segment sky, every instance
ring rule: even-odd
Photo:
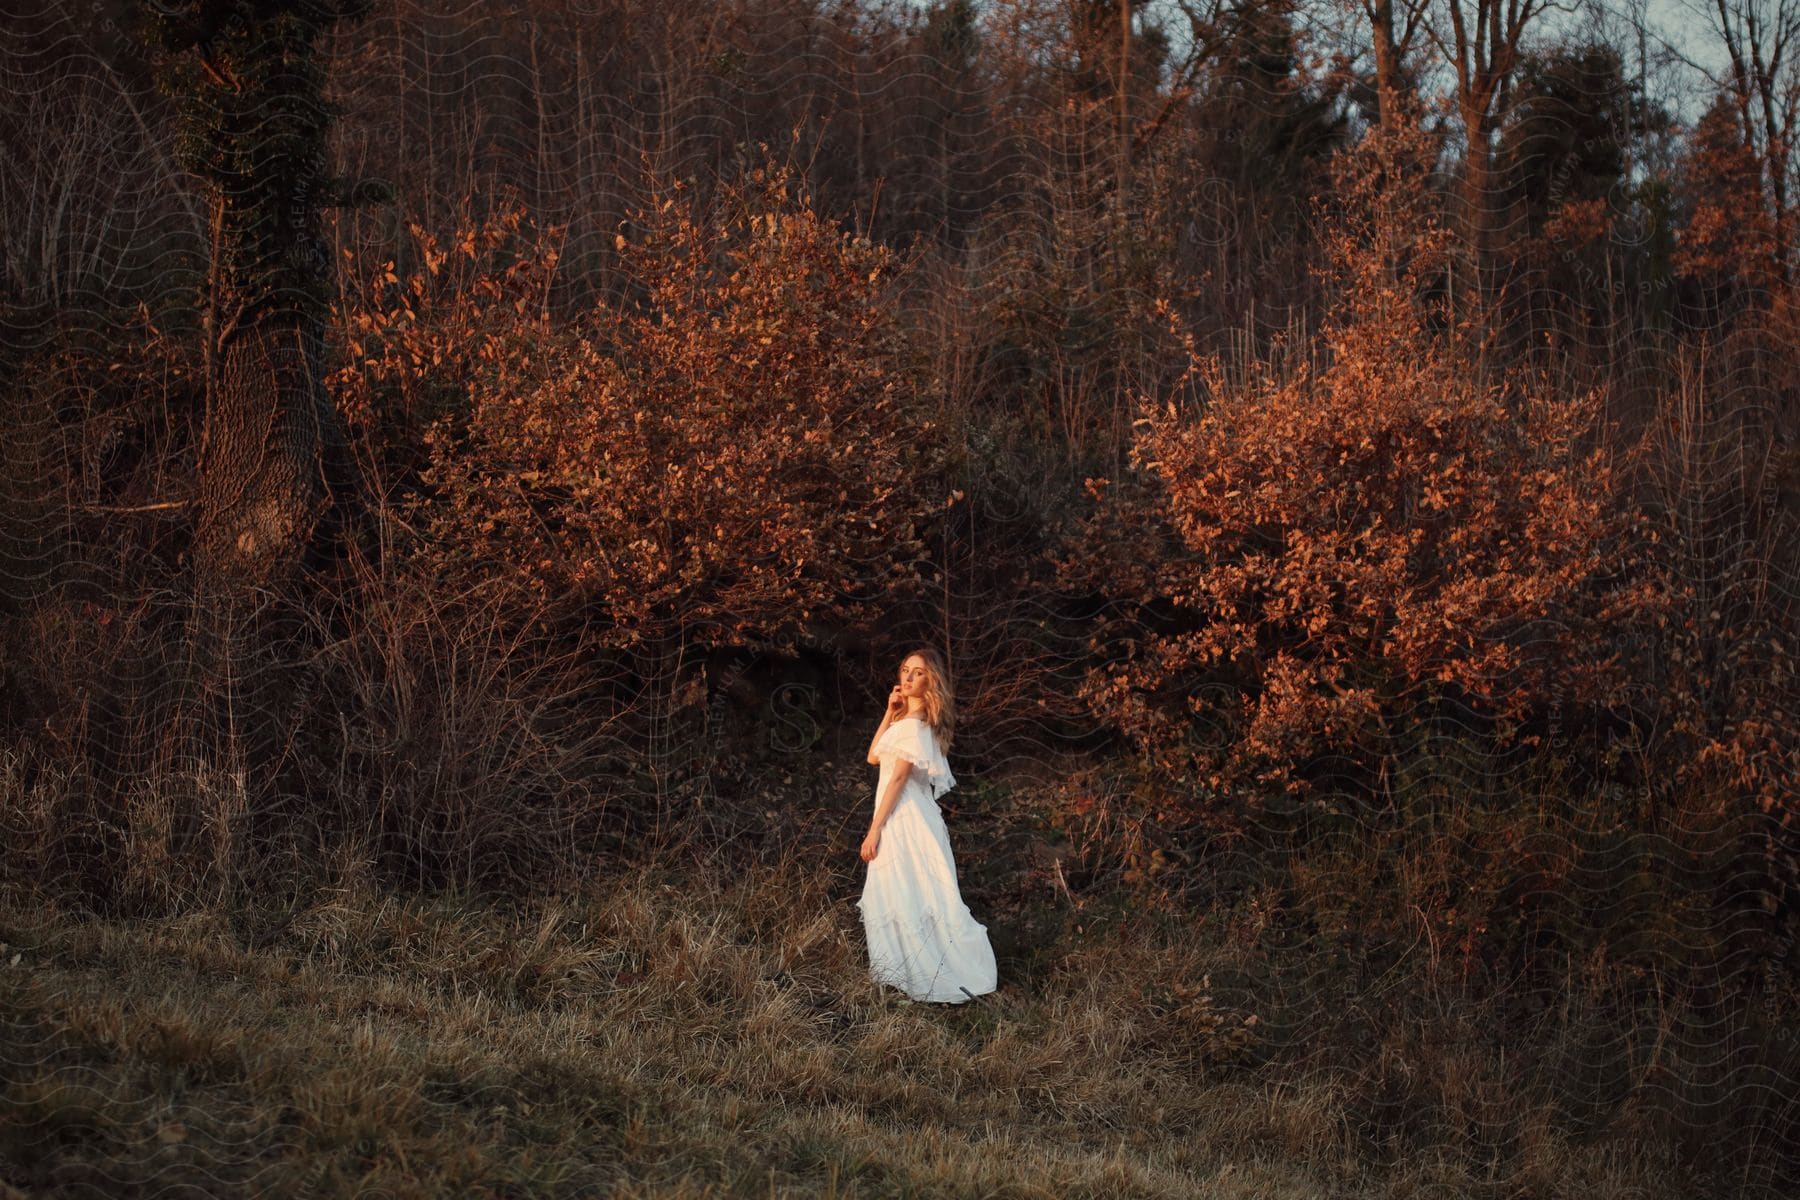
[[[1553,10],[1545,12],[1543,30],[1582,28],[1597,14],[1605,27],[1624,37],[1634,13],[1645,13],[1650,32],[1643,48],[1652,62],[1647,90],[1686,123],[1696,119],[1710,99],[1702,72],[1718,73],[1726,60],[1706,13],[1713,0],[1549,0]],[[1349,22],[1347,29],[1364,39],[1360,0],[1301,0],[1303,11],[1313,14],[1315,23]],[[1140,0],[1132,6],[1140,13],[1164,13],[1176,17],[1169,27],[1179,40],[1183,27],[1174,5],[1167,0]],[[1628,69],[1638,69],[1636,49],[1628,55]],[[911,0],[916,8],[928,8],[931,0]],[[1433,6],[1441,12],[1443,0],[1433,0]],[[986,8],[986,0],[976,0],[977,9]],[[1677,54],[1687,62],[1667,61]]]
[[[1692,64],[1678,67],[1669,83],[1680,89],[1678,94],[1663,97],[1686,121],[1696,119],[1710,100],[1701,72],[1711,73],[1715,78],[1722,74],[1727,60],[1714,24],[1701,0],[1639,0],[1640,8],[1626,0],[1587,0],[1606,10],[1628,18],[1635,9],[1647,12],[1648,22],[1664,42],[1666,49],[1680,54]],[[1649,52],[1657,53],[1653,45]]]

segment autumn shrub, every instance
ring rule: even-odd
[[[1619,641],[1630,648],[1643,676],[1635,704],[1653,724],[1656,737],[1643,739],[1644,789],[1663,832],[1684,844],[1706,836],[1730,836],[1740,851],[1721,899],[1727,907],[1751,908],[1800,922],[1800,738],[1800,672],[1796,668],[1796,629],[1800,627],[1800,556],[1795,552],[1800,449],[1775,436],[1773,409],[1745,402],[1742,363],[1764,360],[1770,335],[1749,323],[1742,345],[1726,345],[1718,363],[1701,354],[1683,363],[1646,428],[1637,490],[1654,530],[1654,566],[1667,600],[1654,619],[1621,630]]]
[[[345,249],[345,286],[333,313],[338,357],[327,381],[346,426],[360,449],[364,469],[383,495],[398,501],[417,496],[428,461],[426,432],[442,420],[455,420],[468,411],[473,397],[491,392],[514,393],[555,357],[570,335],[550,322],[549,293],[559,259],[560,229],[534,227],[517,197],[503,190],[490,205],[478,207],[466,200],[447,244],[417,223],[408,223],[405,239],[394,254],[375,254],[369,248]]]
[[[1779,279],[1779,235],[1763,201],[1762,167],[1755,152],[1743,143],[1736,112],[1728,98],[1719,95],[1696,124],[1680,173],[1684,176],[1681,195],[1689,200],[1689,211],[1678,229],[1672,262],[1676,275],[1700,287],[1708,298],[1718,302],[1730,290],[1765,299]]]
[[[1131,460],[1140,479],[1090,481],[1101,503],[1061,570],[1064,586],[1103,587],[1129,611],[1098,631],[1094,645],[1109,657],[1089,672],[1081,690],[1097,715],[1124,732],[1185,794],[1187,812],[1220,832],[1243,832],[1272,795],[1326,800],[1332,781],[1391,791],[1390,767],[1410,730],[1436,711],[1498,739],[1524,739],[1532,712],[1607,703],[1620,697],[1627,677],[1607,648],[1608,624],[1654,602],[1656,590],[1631,575],[1636,529],[1615,496],[1613,463],[1592,443],[1600,396],[1559,396],[1544,380],[1485,361],[1479,322],[1461,318],[1443,289],[1447,239],[1425,187],[1423,138],[1379,133],[1335,162],[1333,200],[1319,204],[1332,300],[1318,333],[1319,351],[1229,371],[1218,355],[1191,355],[1197,403],[1169,398],[1144,404]]]
[[[822,629],[832,647],[855,644],[917,579],[926,536],[944,507],[945,435],[935,422],[935,381],[893,303],[903,266],[893,253],[843,234],[815,212],[787,168],[770,165],[724,182],[703,202],[686,185],[657,181],[618,239],[617,296],[573,311],[560,298],[558,230],[536,230],[510,198],[468,209],[444,241],[413,225],[402,248],[358,269],[341,308],[342,356],[332,386],[383,498],[368,549],[345,560],[343,604],[317,621],[330,690],[345,701],[344,727],[313,730],[321,777],[355,778],[367,821],[353,822],[387,871],[416,865],[423,876],[469,878],[525,862],[581,861],[677,811],[723,820],[720,707],[704,705],[710,687],[741,682],[738,653],[778,658]],[[813,669],[766,662],[759,673]]]
[[[485,586],[581,620],[592,645],[625,648],[679,636],[696,645],[731,645],[813,619],[859,620],[859,603],[907,580],[921,549],[916,524],[944,502],[933,482],[941,457],[936,429],[919,405],[923,371],[884,299],[895,256],[841,232],[812,212],[785,169],[763,168],[727,185],[704,212],[676,185],[636,218],[639,235],[618,239],[625,272],[642,294],[602,305],[568,323],[554,323],[529,301],[527,262],[554,265],[549,253],[522,256],[439,307],[441,328],[421,336],[404,308],[387,312],[381,384],[389,394],[427,391],[442,398],[423,434],[426,460],[405,517],[420,534],[410,548],[447,587]],[[418,233],[427,276],[445,252]],[[479,231],[455,249],[465,258],[483,245]]]

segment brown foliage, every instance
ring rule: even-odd
[[[534,361],[545,362],[556,335],[546,312],[547,293],[558,261],[559,230],[533,231],[520,204],[505,198],[492,209],[478,215],[466,201],[448,246],[416,223],[408,224],[407,264],[390,257],[367,269],[346,249],[347,273],[358,282],[340,301],[336,315],[345,362],[328,380],[348,429],[359,436],[367,458],[388,457],[383,476],[397,483],[418,472],[426,429],[447,416],[466,411],[473,396],[489,390],[513,390],[535,377],[528,373]]]
[[[1721,95],[1694,129],[1685,169],[1695,205],[1678,233],[1674,264],[1679,275],[1719,286],[1734,279],[1752,287],[1769,287],[1779,281],[1779,246],[1774,222],[1764,198],[1763,170],[1755,150],[1746,144],[1729,101]]]
[[[1656,786],[1678,806],[1669,819],[1678,826],[1750,814],[1761,826],[1773,887],[1757,890],[1765,907],[1775,908],[1778,893],[1800,897],[1800,743],[1794,736],[1800,701],[1794,637],[1798,571],[1792,487],[1800,474],[1800,451],[1782,445],[1771,410],[1745,406],[1733,385],[1743,378],[1743,360],[1769,354],[1761,339],[1746,337],[1710,363],[1705,354],[1683,365],[1678,383],[1661,398],[1655,420],[1646,430],[1642,492],[1656,532],[1655,566],[1668,600],[1655,623],[1621,631],[1621,640],[1641,646],[1644,699],[1665,721]]]
[[[1326,365],[1300,361],[1284,375],[1261,363],[1235,378],[1217,356],[1194,355],[1192,370],[1208,398],[1196,415],[1168,403],[1144,405],[1132,462],[1153,472],[1145,484],[1104,494],[1084,551],[1063,563],[1065,583],[1083,578],[1125,598],[1166,601],[1178,629],[1133,629],[1122,661],[1091,671],[1083,689],[1097,713],[1126,731],[1158,765],[1219,795],[1309,791],[1308,760],[1334,751],[1391,754],[1391,721],[1448,692],[1491,720],[1504,738],[1537,706],[1609,701],[1624,679],[1601,650],[1603,625],[1651,601],[1652,591],[1612,583],[1629,545],[1629,521],[1614,502],[1613,470],[1603,452],[1583,448],[1600,396],[1555,397],[1544,381],[1509,372],[1489,380],[1478,341],[1433,292],[1446,258],[1446,236],[1423,196],[1417,132],[1377,133],[1335,167],[1339,214],[1323,214],[1335,301],[1322,329]],[[1125,543],[1115,533],[1127,525],[1144,531]],[[1221,685],[1222,702],[1206,699],[1208,684]]]
[[[678,185],[636,217],[642,238],[617,241],[626,274],[643,292],[643,305],[604,304],[567,326],[545,316],[541,295],[557,257],[541,238],[498,256],[523,234],[516,212],[467,226],[450,252],[415,228],[425,272],[400,286],[390,264],[376,279],[392,298],[351,319],[368,364],[348,379],[347,401],[371,421],[373,388],[386,390],[410,421],[424,418],[424,497],[412,506],[421,536],[416,549],[447,581],[492,583],[533,603],[574,604],[601,615],[599,639],[621,647],[681,630],[703,644],[729,644],[801,621],[850,614],[854,595],[908,581],[920,549],[916,524],[941,503],[931,485],[939,460],[936,427],[917,403],[925,377],[886,300],[893,253],[840,233],[795,195],[787,169],[754,169],[703,213]],[[447,262],[488,264],[447,290],[434,282]]]

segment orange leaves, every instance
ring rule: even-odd
[[[869,579],[893,576],[923,549],[914,523],[944,503],[932,476],[942,455],[938,434],[896,400],[929,390],[884,294],[890,252],[844,236],[813,213],[787,173],[770,171],[724,188],[710,212],[675,193],[634,214],[615,245],[647,301],[639,306],[600,306],[575,321],[543,325],[540,286],[556,259],[550,240],[519,234],[509,256],[485,260],[451,293],[436,290],[404,372],[445,397],[427,430],[429,493],[418,502],[419,553],[447,571],[478,573],[526,593],[570,601],[601,620],[602,639],[626,644],[688,626],[751,638],[800,612],[833,614]],[[478,229],[461,232],[456,245],[479,249],[492,241]]]
[[[1090,689],[1089,702],[1160,760],[1182,764],[1191,776],[1304,790],[1310,764],[1387,753],[1385,721],[1404,718],[1430,686],[1454,685],[1497,714],[1515,714],[1552,696],[1598,696],[1616,682],[1616,666],[1599,658],[1601,623],[1619,600],[1599,584],[1610,552],[1627,541],[1622,507],[1606,464],[1579,451],[1580,436],[1600,413],[1598,396],[1554,394],[1543,380],[1495,375],[1434,299],[1432,268],[1444,251],[1426,195],[1376,191],[1342,164],[1345,191],[1362,204],[1325,231],[1339,292],[1318,337],[1330,348],[1322,369],[1255,363],[1228,371],[1218,358],[1197,359],[1190,372],[1210,381],[1211,401],[1200,417],[1186,416],[1171,400],[1141,406],[1130,461],[1149,473],[1139,487],[1088,487],[1098,507],[1062,576],[1120,597],[1157,597],[1177,616],[1115,625],[1115,647],[1141,644],[1143,652],[1099,671],[1112,685]],[[1186,725],[1147,721],[1143,707],[1211,695]],[[1215,726],[1231,732],[1194,741],[1195,732]]]
[[[1566,201],[1557,208],[1546,222],[1541,236],[1549,243],[1567,248],[1582,245],[1605,238],[1611,233],[1614,224],[1611,209],[1605,197],[1593,197],[1588,199]]]
[[[1678,275],[1719,285],[1734,281],[1754,287],[1767,286],[1779,279],[1780,238],[1765,199],[1764,164],[1756,150],[1745,143],[1736,114],[1721,95],[1695,125],[1683,171],[1694,199],[1690,216],[1677,231],[1673,263]]]
[[[517,317],[544,295],[556,265],[555,229],[542,236],[523,230],[523,206],[503,202],[479,221],[466,209],[446,251],[432,233],[415,223],[408,224],[409,246],[399,259],[382,260],[338,306],[338,327],[356,334],[347,344],[346,362],[327,379],[348,425],[385,456],[404,458],[409,448],[423,445],[424,428],[465,395],[474,377],[495,377],[502,383],[520,367],[517,345],[538,334],[525,329]],[[358,273],[353,253],[346,269],[353,278]]]

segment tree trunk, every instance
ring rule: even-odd
[[[194,556],[198,572],[216,584],[272,585],[297,570],[332,499],[345,496],[347,456],[335,409],[321,382],[318,336],[292,316],[264,321],[234,335],[223,349],[217,377],[209,390],[197,475],[198,513]]]
[[[366,16],[371,0],[273,0],[252,5],[222,0],[142,0],[140,34],[155,56],[160,82],[181,107],[181,159],[210,192],[212,261],[205,289],[205,412],[194,489],[196,531],[190,557],[198,577],[214,586],[267,585],[280,582],[340,531],[318,528],[322,513],[340,518],[361,499],[334,406],[323,388],[322,339],[330,308],[332,262],[320,239],[320,208],[367,202],[382,189],[357,189],[329,174],[327,149],[333,108],[324,96],[325,70],[315,46],[332,26]]]
[[[1376,69],[1378,123],[1385,127],[1392,127],[1402,118],[1401,99],[1402,84],[1399,67],[1400,53],[1395,42],[1393,0],[1375,0],[1373,15],[1373,44]]]
[[[1498,201],[1491,193],[1493,174],[1489,142],[1490,120],[1484,107],[1465,105],[1463,113],[1465,131],[1468,143],[1461,192],[1461,213],[1462,257],[1467,265],[1469,285],[1475,289],[1475,301],[1483,306],[1491,297],[1494,284],[1493,266],[1489,257],[1490,207]]]

